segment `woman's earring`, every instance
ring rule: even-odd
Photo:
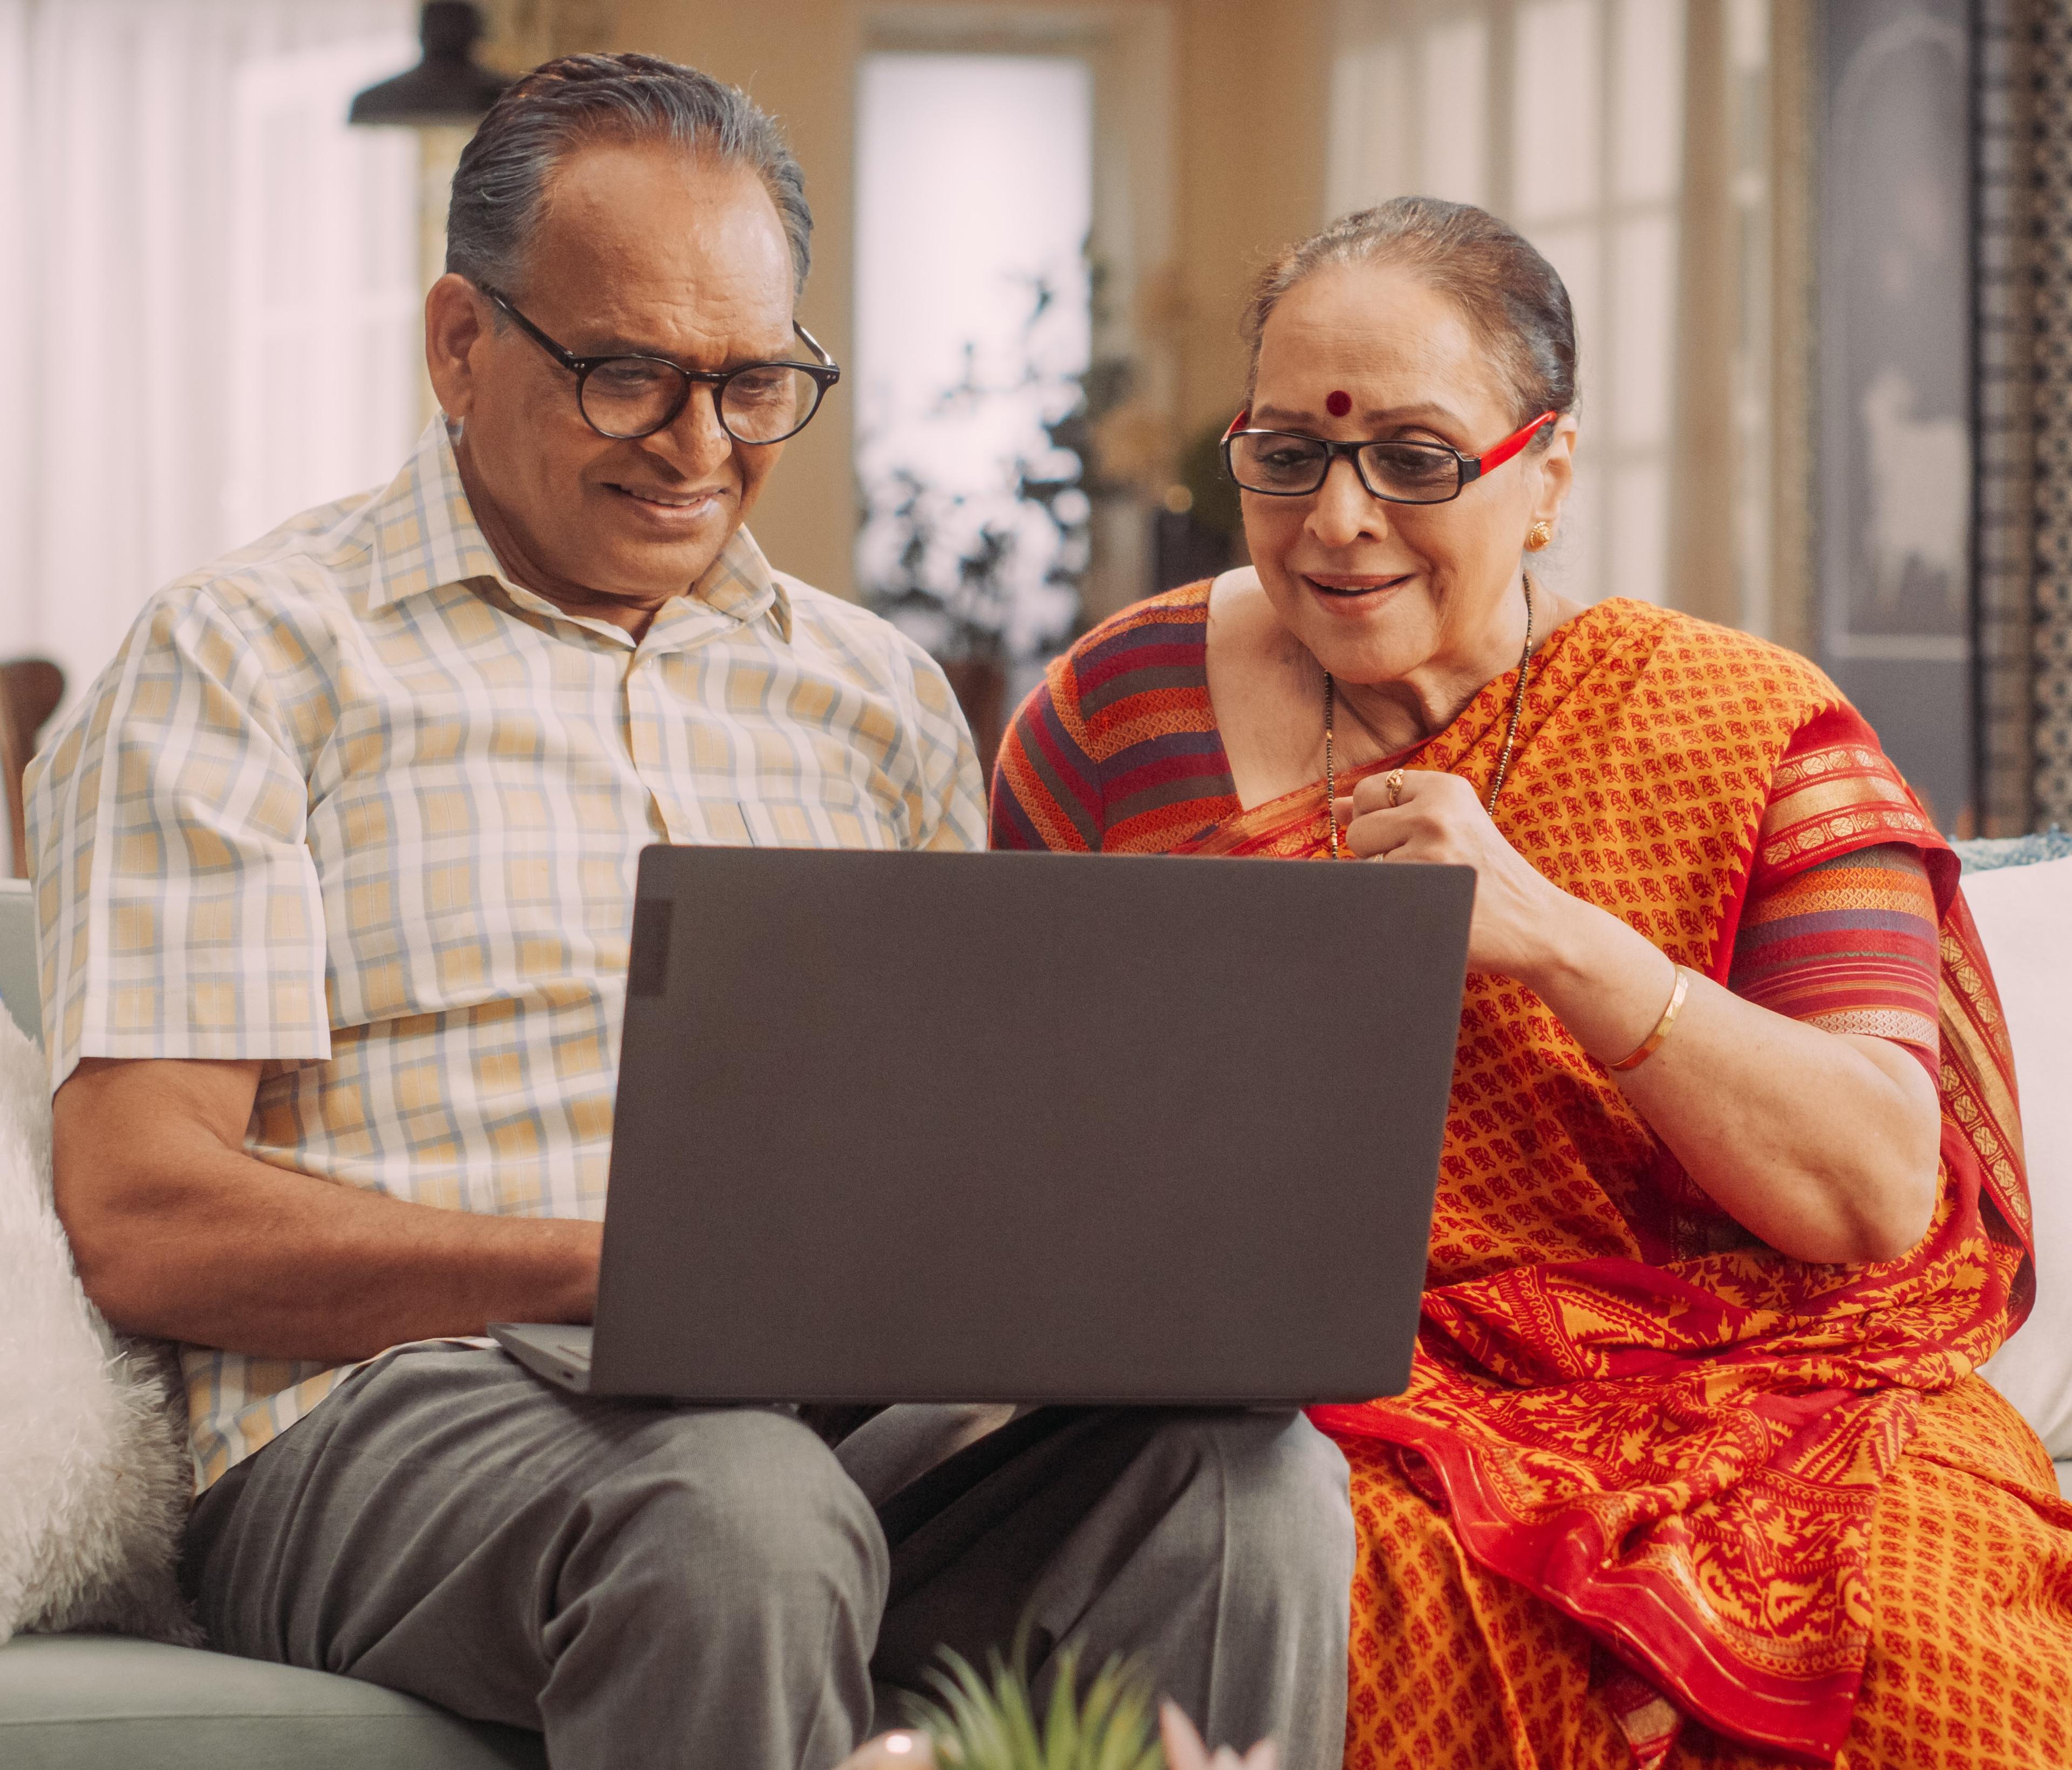
[[[1528,532],[1525,542],[1526,550],[1536,552],[1543,550],[1551,544],[1554,532],[1551,522],[1543,519],[1536,522]]]

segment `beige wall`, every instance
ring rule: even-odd
[[[1107,6],[1076,6],[1082,14],[1164,6],[1174,17],[1178,56],[1173,273],[1157,286],[1180,292],[1141,322],[1178,330],[1176,418],[1183,433],[1231,413],[1241,388],[1243,360],[1234,326],[1244,283],[1268,251],[1318,224],[1323,186],[1329,90],[1329,0],[1108,0]],[[873,18],[931,12],[925,3],[874,10],[868,0],[764,0],[731,8],[674,0],[619,0],[612,43],[688,63],[741,86],[779,117],[804,167],[816,220],[814,268],[801,317],[840,359],[851,346],[855,70]],[[823,419],[790,446],[753,524],[777,565],[828,589],[849,593],[855,520],[847,400],[838,396]],[[1062,10],[1040,0],[1032,7],[944,4],[942,13],[976,25],[1023,11]]]
[[[854,73],[861,40],[859,10],[846,0],[755,0],[749,5],[713,6],[680,0],[624,0],[619,10],[615,45],[691,64],[742,88],[779,117],[807,174],[808,197],[814,211],[813,268],[800,317],[840,362],[850,355]],[[851,586],[851,548],[855,525],[847,398],[838,394],[815,424],[790,444],[751,523],[775,565],[823,587],[846,594]]]
[[[1188,432],[1211,421],[1228,421],[1241,396],[1245,361],[1235,326],[1244,292],[1262,261],[1276,248],[1314,231],[1322,221],[1330,82],[1330,6],[1326,0],[1181,0],[1180,231],[1184,309],[1180,416]]]

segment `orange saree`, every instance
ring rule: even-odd
[[[1991,979],[1955,882],[1956,864],[1860,721],[1804,660],[1742,635],[1634,603],[1592,608],[1556,632],[1533,665],[1498,828],[1550,879],[1626,920],[1677,960],[1725,982],[1752,877],[1782,877],[1873,844],[1907,844],[1927,860],[1940,921],[1942,1187],[1930,1234],[1906,1258],[1867,1267],[1807,1267],[1757,1243],[1698,1191],[1610,1081],[1531,993],[1505,977],[1470,975],[1461,1027],[1417,1357],[1404,1395],[1312,1415],[1347,1452],[1359,1530],[1346,1763],[1354,1766],[1704,1764],[2072,1765],[2072,1515],[2031,1432],[1973,1373],[2025,1314],[2033,1283],[2011,1062]],[[1055,671],[1003,749],[995,812],[1034,832],[1149,803],[1089,782],[1104,745],[1127,764],[1142,737],[1096,729],[1132,647],[1173,641],[1134,633],[1083,642],[1076,680]],[[1309,789],[1145,845],[1174,852],[1314,858],[1326,849],[1322,790]],[[1448,730],[1388,765],[1454,771],[1486,790],[1515,677],[1492,682]],[[1169,733],[1198,716],[1162,689],[1128,716]]]

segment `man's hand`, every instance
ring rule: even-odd
[[[261,1067],[257,1062],[84,1060],[54,1099],[56,1201],[86,1292],[117,1329],[264,1356],[343,1363],[413,1339],[480,1334],[491,1320],[588,1322],[594,1310],[601,1226],[587,1222],[480,1215],[429,1207],[268,1164],[244,1152]]]

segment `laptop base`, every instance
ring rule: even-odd
[[[588,1326],[522,1324],[491,1324],[488,1333],[506,1352],[538,1376],[577,1394],[590,1393],[593,1329]]]

